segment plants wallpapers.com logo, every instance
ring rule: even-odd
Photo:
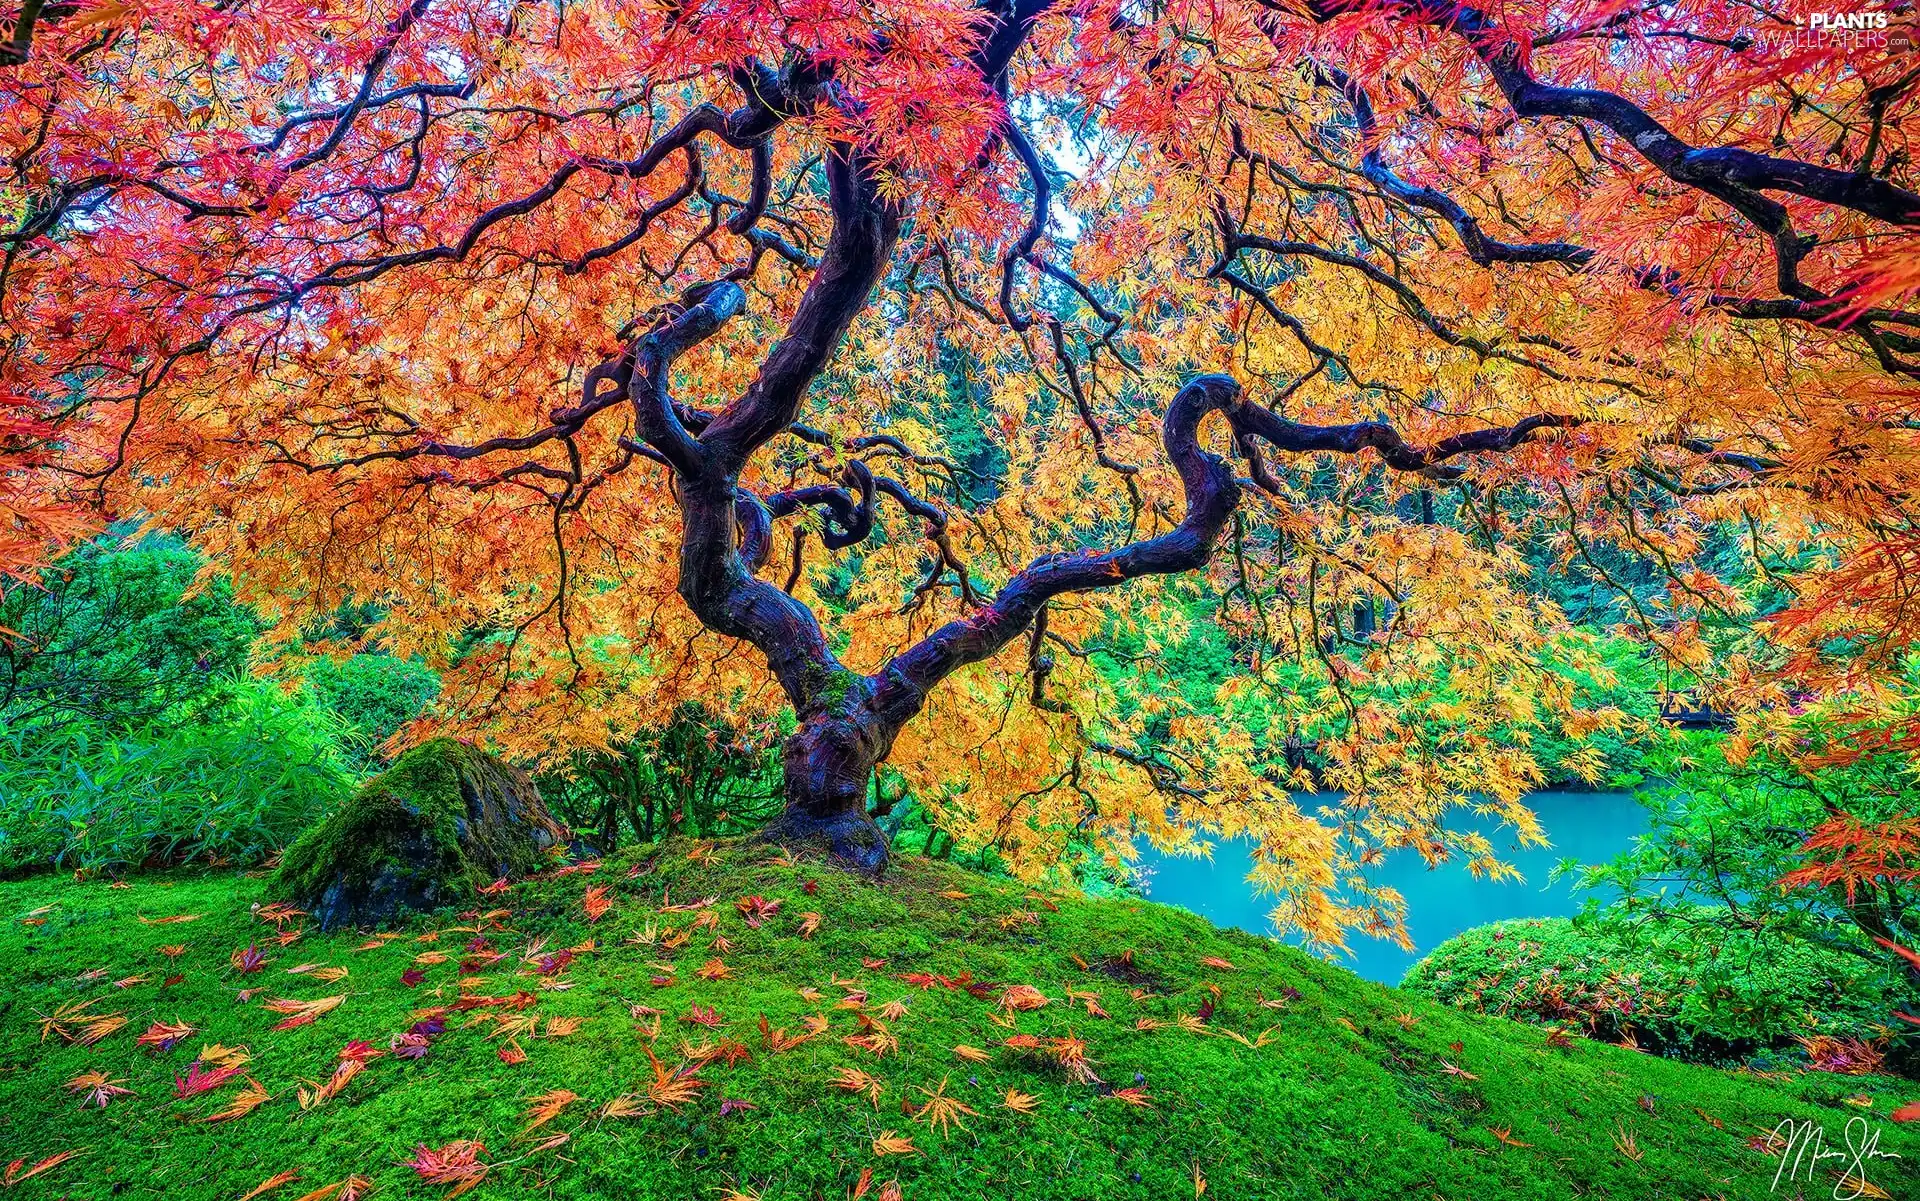
[[[1757,40],[1764,47],[1787,53],[1825,47],[1838,48],[1853,52],[1911,53],[1920,42],[1920,32],[1908,24],[1894,25],[1888,12],[1877,10],[1831,10],[1794,18],[1795,29],[1763,35]]]

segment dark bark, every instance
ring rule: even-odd
[[[894,731],[865,716],[848,718],[821,716],[806,722],[787,742],[782,760],[787,807],[762,835],[779,842],[822,843],[836,857],[867,873],[875,874],[884,869],[888,858],[886,838],[867,814],[865,800],[874,770],[889,748]]]
[[[768,835],[797,841],[822,840],[834,854],[867,871],[880,871],[886,860],[885,841],[865,815],[864,796],[873,767],[885,756],[897,727],[883,729],[858,710],[868,689],[836,660],[813,613],[800,601],[752,573],[764,558],[773,510],[740,487],[739,474],[760,446],[792,426],[807,388],[829,361],[886,265],[898,235],[899,215],[878,196],[870,162],[844,145],[830,154],[827,175],[835,225],[825,253],[783,336],[744,395],[691,431],[667,388],[672,360],[714,333],[745,306],[745,294],[736,283],[722,282],[691,294],[685,307],[636,343],[630,387],[638,432],[652,451],[673,469],[682,523],[679,593],[709,629],[749,642],[762,653],[802,722],[784,756],[788,809]],[[851,544],[871,531],[872,482],[863,470],[849,480],[861,491],[860,505],[840,504],[838,489],[777,499],[775,508],[785,514],[810,501],[832,504],[842,525],[831,544]]]
[[[1392,13],[1396,18],[1449,31],[1466,41],[1518,116],[1525,118],[1554,117],[1591,120],[1605,126],[1669,178],[1714,195],[1770,233],[1785,226],[1786,210],[1760,192],[1781,191],[1849,209],[1899,227],[1920,225],[1920,196],[1871,173],[1844,170],[1727,147],[1695,147],[1681,139],[1632,101],[1608,91],[1548,84],[1534,77],[1527,63],[1527,46],[1510,35],[1497,19],[1470,4],[1403,0],[1381,6],[1368,0],[1313,0],[1310,11],[1322,21],[1370,7]]]

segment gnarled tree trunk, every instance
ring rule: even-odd
[[[787,803],[784,813],[764,831],[764,837],[781,842],[823,842],[833,854],[865,872],[878,873],[887,862],[886,840],[865,809],[873,773],[889,748],[879,745],[881,730],[877,723],[846,717],[818,716],[804,723],[786,742],[783,759],[784,785]]]
[[[1199,424],[1213,412],[1225,415],[1255,483],[1277,492],[1255,439],[1278,451],[1355,453],[1370,447],[1391,468],[1445,480],[1459,475],[1446,461],[1461,454],[1512,447],[1544,430],[1578,424],[1577,418],[1546,415],[1416,448],[1382,423],[1306,427],[1243,398],[1237,381],[1225,375],[1200,375],[1178,391],[1164,417],[1163,446],[1182,481],[1187,513],[1171,531],[1115,549],[1043,556],[1015,573],[990,601],[978,603],[964,566],[955,560],[940,509],[856,459],[848,463],[841,487],[817,485],[761,497],[740,482],[757,451],[782,433],[832,447],[829,436],[796,423],[801,403],[885,270],[901,231],[902,213],[879,193],[877,166],[862,149],[840,142],[825,156],[832,233],[783,337],[770,349],[752,385],[717,414],[675,401],[668,388],[673,362],[744,309],[747,295],[732,277],[694,288],[621,356],[590,371],[580,412],[597,411],[623,390],[631,401],[639,441],[628,448],[672,469],[682,522],[679,593],[706,628],[751,643],[765,658],[800,720],[784,754],[785,812],[766,832],[769,838],[819,842],[862,871],[879,872],[888,860],[884,838],[864,811],[870,782],[904,724],[919,713],[930,690],[958,668],[990,657],[1032,627],[1055,595],[1119,585],[1142,576],[1190,571],[1204,566],[1240,499],[1240,486],[1228,464],[1199,445]],[[813,612],[787,591],[755,576],[767,559],[774,520],[813,506],[825,512],[828,549],[854,545],[870,535],[880,495],[923,520],[937,559],[923,591],[953,570],[969,612],[897,655],[870,676],[850,671],[834,655]],[[649,172],[667,152],[706,132],[755,155],[756,174],[766,169],[768,139],[785,118],[819,107],[853,105],[826,73],[797,64],[757,77],[744,107],[724,117],[712,112],[660,142],[630,169]],[[1018,329],[1032,324],[1009,308],[1011,272],[1031,256],[1044,224],[1046,181],[1024,133],[1008,118],[1000,132],[1026,165],[1041,198],[1034,221],[1003,263],[1002,308]],[[1008,7],[975,56],[984,77],[997,82],[1044,5]],[[848,449],[889,442],[879,436],[855,439]],[[1264,245],[1237,233],[1236,249]],[[1045,676],[1036,656],[1036,693]],[[749,208],[737,233],[758,216]]]

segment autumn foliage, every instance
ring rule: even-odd
[[[1502,871],[1485,839],[1444,823],[1472,794],[1531,841],[1534,758],[1495,730],[1608,726],[1542,658],[1599,668],[1565,614],[1523,587],[1522,539],[1604,574],[1595,546],[1626,547],[1666,582],[1626,620],[1673,672],[1766,738],[1801,696],[1874,691],[1914,637],[1920,316],[1911,62],[1883,43],[1811,38],[1795,20],[1821,5],[1428,4],[1398,1],[704,0],[540,6],[433,0],[240,5],[82,0],[19,11],[0,78],[5,155],[0,567],[19,575],[111,515],[188,530],[292,636],[348,601],[378,605],[377,638],[452,669],[435,718],[531,758],[624,738],[642,716],[696,697],[767,729],[789,707],[788,818],[859,857],[871,773],[897,771],[958,838],[1038,874],[1070,837],[1185,845],[1200,833],[1253,835],[1282,920],[1332,943],[1349,927],[1397,931],[1401,904],[1359,870],[1393,847]],[[1235,674],[1213,701],[1231,723],[1199,722],[1152,660],[1204,607],[1233,637]],[[1331,723],[1318,749],[1342,805],[1304,810],[1283,738],[1305,722]],[[1789,602],[1765,621],[1708,559],[1726,531]],[[1119,643],[1139,647],[1125,672],[1099,669]]]

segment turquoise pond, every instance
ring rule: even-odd
[[[1399,853],[1373,872],[1374,881],[1398,888],[1408,902],[1408,926],[1417,948],[1410,954],[1393,944],[1356,934],[1349,938],[1351,954],[1338,961],[1368,979],[1396,985],[1406,970],[1429,949],[1465,929],[1500,919],[1571,915],[1584,899],[1568,878],[1549,884],[1551,868],[1568,856],[1585,863],[1604,862],[1626,849],[1646,827],[1646,812],[1629,794],[1542,791],[1529,797],[1551,845],[1546,849],[1516,850],[1511,830],[1481,827],[1504,857],[1522,872],[1522,881],[1494,882],[1474,879],[1462,863],[1449,863],[1430,870],[1415,853]],[[1271,899],[1256,895],[1244,877],[1251,866],[1248,846],[1240,841],[1217,842],[1211,860],[1164,856],[1147,849],[1141,858],[1149,898],[1191,909],[1217,924],[1270,935]]]

